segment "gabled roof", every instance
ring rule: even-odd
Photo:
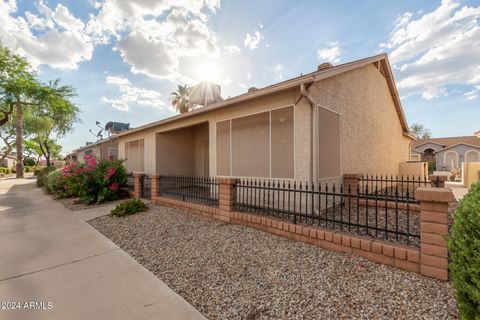
[[[72,151],[72,153],[76,153],[83,150],[87,150],[91,148],[93,148],[104,143],[112,141],[116,139],[116,135],[114,138],[113,136],[111,137],[106,139],[102,139],[88,145],[84,146],[81,147]]]
[[[414,139],[409,130],[394,80],[392,71],[389,63],[387,53],[369,57],[351,62],[342,64],[326,69],[316,71],[262,88],[220,101],[211,105],[144,125],[134,129],[116,134],[117,137],[127,135],[164,124],[181,120],[229,106],[238,103],[273,94],[279,92],[299,87],[302,84],[307,84],[322,80],[353,70],[367,65],[374,64],[380,68],[385,78],[403,130],[404,135]]]
[[[442,152],[449,149],[453,148],[460,145],[463,145],[477,149],[479,149],[480,151],[480,146],[473,145],[465,143],[458,143],[453,145],[452,145],[445,148],[441,150],[437,151],[437,153]]]
[[[424,144],[429,143],[433,143],[435,144],[444,146],[445,148],[462,143],[465,144],[480,147],[480,139],[475,136],[462,136],[458,137],[448,137],[440,138],[420,139],[412,142],[412,148],[416,148]]]

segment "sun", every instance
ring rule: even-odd
[[[216,83],[220,82],[221,78],[221,65],[220,63],[207,60],[202,60],[204,61],[198,61],[195,70],[195,76],[199,82],[206,81],[214,83]]]

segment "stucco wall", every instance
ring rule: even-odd
[[[316,99],[319,106],[338,112],[341,116],[341,173],[386,174],[399,174],[399,164],[409,160],[410,138],[403,136],[403,131],[386,81],[379,71],[372,65],[368,65],[313,84],[310,91]]]
[[[411,140],[404,136],[386,81],[374,66],[367,66],[313,84],[309,89],[317,101],[319,106],[325,107],[341,114],[341,174],[350,173],[399,174],[399,163],[409,160],[409,147]],[[127,135],[119,137],[119,157],[124,156],[124,142],[141,138],[145,139],[145,171],[149,174],[159,174],[159,169],[154,160],[163,152],[155,141],[158,133],[196,125],[207,121],[209,125],[209,145],[210,175],[216,175],[216,122],[260,112],[296,104],[294,109],[295,137],[295,180],[308,180],[310,176],[311,138],[311,108],[304,98],[300,99],[299,88],[277,93],[177,121]],[[199,167],[199,161],[195,161]]]
[[[428,177],[428,163],[426,162],[408,162],[404,163],[399,164],[399,177],[407,178],[418,180],[420,177],[420,180],[426,180]]]
[[[216,122],[286,106],[293,105],[300,94],[298,89],[283,92],[253,100],[245,103],[235,104],[215,111],[202,114],[176,122],[170,123],[160,126],[118,137],[119,145],[119,158],[124,157],[125,151],[124,146],[126,141],[137,140],[135,139],[145,138],[145,172],[149,174],[159,174],[155,164],[155,157],[151,156],[153,154],[159,154],[161,150],[156,151],[155,135],[160,133],[196,125],[206,122],[209,124],[209,145],[210,175],[216,175]],[[308,128],[304,128],[305,120],[308,124],[308,105],[301,101],[298,108],[295,108],[295,127],[298,128],[296,135],[296,140],[298,143],[296,146],[296,170],[298,170],[298,179],[306,180],[308,176],[304,175],[306,164],[309,160],[305,157],[310,155],[305,153],[304,146],[306,144],[299,135],[308,132]]]
[[[470,163],[464,163],[463,166],[463,173],[462,171],[463,177],[463,184],[467,187],[469,188],[472,184],[477,182],[480,181],[480,162],[472,162]]]
[[[118,148],[118,141],[114,139],[115,140],[111,140],[103,142],[99,144],[96,144],[89,148],[83,149],[77,152],[77,161],[82,162],[84,161],[84,157],[87,152],[92,152],[97,158],[102,159],[106,158],[108,155],[108,148]]]
[[[436,166],[437,170],[443,170],[445,166],[449,171],[451,164],[449,163],[445,163],[445,154],[449,151],[453,151],[457,153],[458,157],[458,168],[461,168],[465,158],[465,153],[469,151],[470,150],[480,151],[480,149],[477,149],[467,145],[458,145],[447,149],[438,151],[436,155]]]

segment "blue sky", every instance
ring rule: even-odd
[[[221,84],[223,98],[245,92],[251,86],[261,87],[315,70],[318,64],[327,61],[338,64],[385,52],[389,54],[408,123],[419,122],[431,129],[434,137],[470,135],[480,127],[480,1],[283,1],[279,0],[263,1],[182,0],[80,1],[28,1],[0,0],[0,41],[31,60],[43,80],[58,78],[77,89],[78,96],[75,100],[81,110],[82,123],[76,124],[73,132],[60,141],[67,152],[95,139],[87,130],[96,129],[95,120],[104,124],[108,121],[129,122],[134,127],[173,115],[174,111],[168,105],[169,94],[180,83],[194,84],[205,79]]]

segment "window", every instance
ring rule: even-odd
[[[108,148],[108,156],[110,156],[115,160],[119,159],[118,158],[118,148]]]
[[[454,151],[447,151],[445,154],[445,165],[449,171],[455,168],[458,168],[458,156],[456,152]]]
[[[294,178],[294,111],[292,106],[288,108],[284,108],[271,111],[271,176],[277,178]]]
[[[144,139],[132,141],[125,143],[125,155],[126,159],[125,163],[126,167],[129,172],[144,172]]]
[[[334,178],[340,176],[340,115],[325,108],[319,107],[318,110],[318,156],[318,179]]]
[[[480,162],[480,152],[474,150],[470,150],[465,153],[465,162]]]
[[[232,120],[232,176],[260,177],[270,177],[270,172],[269,164],[270,160],[269,140],[270,138],[269,117],[269,112],[265,112],[235,119]]]
[[[269,111],[218,122],[216,126],[216,151],[217,175],[249,177],[294,178],[294,110],[292,106]]]

